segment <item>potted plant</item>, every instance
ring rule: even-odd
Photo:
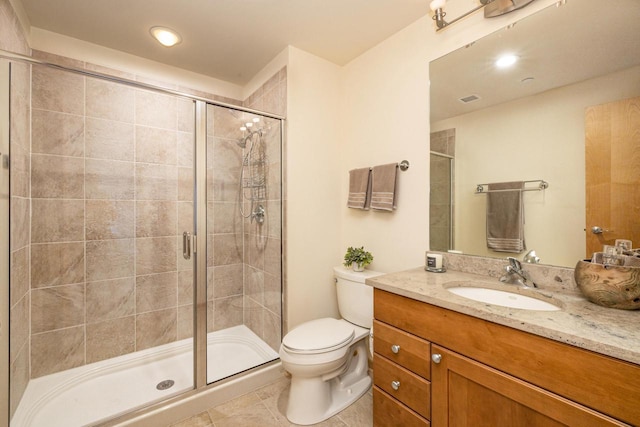
[[[346,252],[343,265],[346,267],[351,267],[355,271],[363,271],[366,266],[370,264],[373,260],[373,255],[369,252],[364,250],[364,247],[357,248],[349,247]]]

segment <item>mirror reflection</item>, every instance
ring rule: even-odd
[[[633,246],[640,247],[640,105],[640,46],[637,35],[640,28],[640,1],[620,0],[616,8],[604,8],[598,0],[561,2],[430,63],[431,97],[431,167],[430,248],[434,250],[456,250],[468,254],[497,257],[514,256],[521,259],[533,249],[542,264],[573,267],[579,259],[590,258],[592,252],[619,239],[634,239]],[[486,184],[529,181],[521,194],[524,249],[506,253],[488,248],[487,206],[489,196],[496,203]],[[499,69],[494,62],[507,53],[516,63]],[[609,152],[592,144],[605,133]],[[548,189],[537,189],[540,179],[548,183]],[[596,225],[606,232],[593,234],[590,229]]]

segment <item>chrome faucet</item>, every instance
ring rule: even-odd
[[[537,288],[537,286],[529,276],[527,272],[523,270],[521,262],[517,259],[513,257],[508,257],[509,264],[505,268],[506,274],[502,276],[499,280],[506,283],[513,283],[515,276],[516,284],[520,284],[525,287],[532,287]]]

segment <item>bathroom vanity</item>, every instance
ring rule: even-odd
[[[446,290],[450,283],[501,287],[497,280],[489,277],[451,271],[444,274],[434,274],[417,269],[367,280],[374,286],[374,426],[493,426],[520,425],[619,426],[640,424],[640,336],[638,330],[639,312],[608,309],[593,305],[577,294],[566,294],[546,289],[540,291],[540,297],[555,302],[561,310],[547,312],[507,308],[462,298]]]

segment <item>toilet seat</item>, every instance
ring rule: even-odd
[[[287,352],[295,354],[314,354],[330,352],[348,345],[353,341],[355,334],[353,325],[343,321],[331,318],[323,318],[304,323],[291,331],[283,338],[282,345]]]

